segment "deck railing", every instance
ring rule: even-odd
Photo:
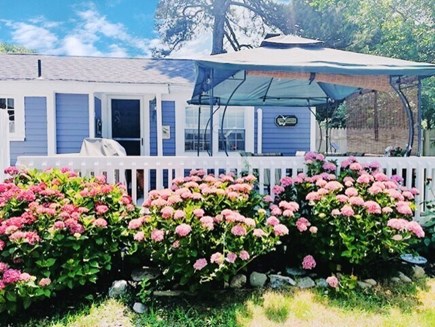
[[[274,185],[284,176],[295,176],[306,169],[303,157],[172,157],[138,156],[116,157],[88,157],[76,155],[69,156],[22,156],[18,158],[17,165],[32,168],[45,169],[55,167],[67,167],[76,171],[83,175],[106,175],[108,182],[113,183],[119,182],[126,184],[134,201],[141,197],[146,196],[150,190],[169,187],[174,178],[186,176],[191,169],[203,169],[211,173],[217,174],[233,172],[237,175],[248,173],[254,173],[258,179],[259,191],[264,194],[270,194]],[[424,201],[434,200],[434,185],[432,181],[435,176],[435,157],[356,157],[360,163],[378,162],[388,176],[399,175],[404,178],[403,184],[408,187],[416,187],[420,193],[416,198],[417,209],[416,216],[424,209]],[[348,157],[329,157],[327,158],[337,160],[339,164]],[[138,188],[142,183],[143,187]]]

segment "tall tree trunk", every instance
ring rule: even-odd
[[[225,26],[225,17],[229,6],[230,0],[214,0],[213,3],[213,9],[212,7],[214,19],[213,30],[213,39],[212,50],[211,54],[218,54],[224,52],[223,43],[225,32],[224,30]]]

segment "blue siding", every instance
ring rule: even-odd
[[[175,110],[175,101],[163,101],[162,106],[162,125],[170,125],[170,139],[163,140],[163,154],[169,156],[175,156],[176,152],[176,148],[175,137],[176,133]]]
[[[170,125],[170,131],[171,137],[167,140],[163,140],[163,155],[172,156],[176,155],[176,150],[175,137],[176,133],[175,114],[175,101],[162,101],[162,125]],[[156,113],[154,110],[150,110],[150,155],[157,155],[157,134],[156,117]]]
[[[102,100],[96,97],[94,98],[95,106],[95,137],[102,137],[102,128],[98,126],[98,122],[100,122],[100,124],[102,124],[101,101]]]
[[[285,155],[294,155],[298,151],[310,151],[310,111],[306,108],[294,108],[272,107],[263,107],[263,153],[282,153]],[[298,118],[298,122],[296,126],[286,127],[279,127],[275,125],[275,117],[281,114],[290,115],[294,115]]]
[[[17,157],[23,155],[47,155],[47,118],[46,97],[24,97],[25,123],[25,141],[10,141],[11,160],[11,164],[15,164]]]
[[[84,138],[89,137],[89,112],[88,107],[89,103],[88,95],[78,94],[56,94],[56,124],[57,146],[57,153],[61,154],[64,153],[76,153],[80,151],[81,145]]]

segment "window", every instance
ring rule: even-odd
[[[5,110],[9,117],[9,134],[11,140],[24,140],[24,112],[23,114],[24,102],[23,97],[11,96],[0,95],[0,110]]]
[[[218,147],[219,151],[225,151],[225,147],[228,152],[235,151],[245,151],[246,145],[245,138],[245,112],[244,108],[228,108],[225,114],[223,128],[223,136],[221,130],[221,124],[223,115],[223,111],[221,108],[214,118],[219,120],[218,124],[219,128],[216,132],[219,136],[212,142],[218,142]],[[202,109],[199,125],[199,136],[198,133],[198,121],[199,107],[187,107],[185,113],[185,152],[205,151],[209,150],[210,142],[210,135],[209,112],[210,111]]]
[[[1,98],[0,96],[0,109],[7,110],[7,112],[9,116],[9,133],[13,134],[14,132],[15,134],[15,121],[16,115],[15,106],[15,102],[14,98]]]
[[[245,151],[245,127],[244,123],[245,121],[243,108],[228,108],[225,114],[223,125],[223,134],[221,128],[222,125],[223,111],[220,112],[219,119],[219,151],[228,151]]]
[[[208,116],[203,110],[200,119],[200,123],[199,136],[198,133],[198,117],[199,109],[196,107],[187,107],[185,114],[185,151],[188,152],[197,151],[199,147],[199,151],[206,151],[209,149],[210,139],[210,125],[207,126]],[[207,133],[206,130],[206,125],[207,127]]]

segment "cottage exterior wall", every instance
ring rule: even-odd
[[[15,163],[18,156],[23,155],[47,155],[47,101],[46,97],[39,97],[33,96],[29,97],[25,96],[24,99],[25,127],[25,139],[22,141],[10,141],[10,154],[11,164]]]

